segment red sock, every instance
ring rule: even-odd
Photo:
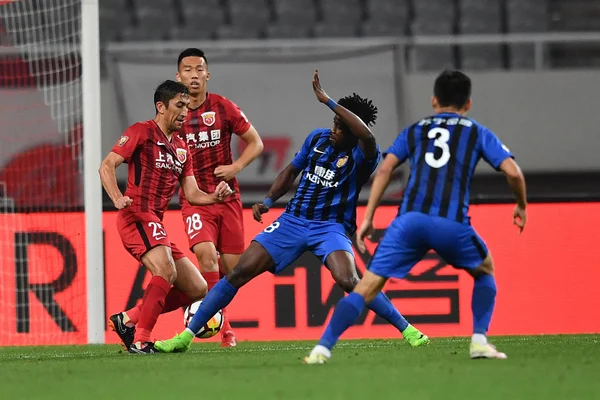
[[[138,323],[141,309],[141,303],[126,311],[125,312],[129,319],[126,325],[132,324],[135,325]]]
[[[223,334],[228,331],[231,331],[232,329],[229,320],[227,316],[226,308],[224,308],[222,309],[223,315],[223,321],[222,334]]]
[[[202,274],[207,283],[208,289],[209,290],[211,290],[216,284],[219,280],[220,279],[219,272],[204,272]]]
[[[181,307],[187,306],[195,302],[191,299],[183,292],[173,287],[169,292],[165,300],[163,308],[161,314],[164,314],[176,310]]]
[[[226,308],[222,308],[223,316],[223,321],[222,334],[223,334],[228,331],[232,330],[229,320],[227,316],[227,312]],[[226,276],[227,274],[223,272],[222,267],[220,267],[219,272],[219,277],[222,278]]]
[[[160,276],[154,276],[150,281],[145,291],[143,300],[134,338],[134,343],[139,342],[149,342],[151,333],[165,304],[165,299],[171,287],[170,283]]]
[[[165,299],[164,305],[161,314],[167,313],[175,310],[181,307],[185,307],[193,303],[194,301],[188,297],[185,293],[175,288],[172,288]],[[130,309],[125,312],[129,319],[126,325],[130,324],[135,325],[138,323],[141,309],[141,304],[139,304],[134,307]]]

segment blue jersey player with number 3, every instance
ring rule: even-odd
[[[184,352],[189,348],[195,335],[218,310],[228,305],[239,289],[253,278],[266,271],[278,273],[287,267],[306,251],[310,251],[322,261],[330,271],[335,281],[347,292],[351,292],[359,281],[354,259],[350,236],[356,229],[356,205],[361,188],[367,181],[376,168],[382,155],[368,126],[376,120],[377,109],[370,101],[355,94],[341,99],[338,104],[327,96],[320,84],[317,69],[313,78],[313,89],[318,100],[327,105],[335,114],[333,127],[329,129],[316,129],[308,137],[292,162],[280,174],[272,186],[264,202],[253,206],[254,219],[262,223],[262,214],[268,212],[273,202],[289,191],[298,175],[302,175],[297,191],[281,216],[254,239],[233,270],[210,290],[185,331],[169,340],[156,342],[155,347],[162,352]],[[430,340],[418,330],[407,322],[382,292],[369,301],[368,307],[397,328],[409,345],[416,347],[428,344]]]
[[[357,246],[364,251],[364,238],[372,233],[374,212],[389,182],[393,169],[406,160],[410,161],[411,172],[399,214],[388,228],[376,251],[367,271],[352,293],[340,301],[319,343],[303,361],[308,364],[323,364],[331,357],[331,350],[341,335],[358,317],[365,304],[379,294],[388,278],[404,278],[431,248],[452,266],[465,270],[475,278],[472,298],[473,332],[470,350],[470,358],[486,358],[505,359],[506,355],[487,342],[487,333],[495,304],[496,290],[493,260],[484,242],[471,226],[468,214],[470,181],[478,161],[482,158],[497,170],[503,171],[517,200],[512,222],[522,231],[526,222],[526,195],[525,180],[511,153],[490,130],[463,115],[471,108],[471,80],[460,71],[444,71],[435,81],[432,103],[435,115],[421,120],[403,131],[391,146],[374,180],[363,224],[357,234]]]

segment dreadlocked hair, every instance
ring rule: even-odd
[[[337,103],[355,114],[368,126],[373,126],[377,118],[378,108],[373,104],[372,100],[360,97],[358,94],[354,93],[350,96],[342,97]]]

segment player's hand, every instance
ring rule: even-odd
[[[520,230],[519,234],[521,234],[527,221],[527,216],[526,209],[522,208],[518,205],[516,205],[514,210],[513,217],[513,224],[520,228]]]
[[[327,103],[327,102],[330,98],[327,94],[322,88],[320,83],[318,69],[315,69],[315,70],[312,83],[313,87],[313,90],[318,100],[322,103]]]
[[[258,222],[262,223],[262,214],[266,213],[270,210],[269,209],[265,204],[261,203],[255,203],[252,207],[253,215],[254,219]]]
[[[114,204],[115,207],[120,210],[121,209],[125,208],[131,205],[133,201],[130,197],[126,196],[123,196],[115,201]]]
[[[228,197],[234,193],[234,192],[230,187],[225,181],[221,181],[218,185],[213,194],[214,198],[215,198],[216,202],[222,202]]]
[[[240,171],[240,169],[234,164],[230,164],[232,165],[223,165],[219,166],[215,169],[214,173],[216,177],[223,180],[224,181],[229,181],[233,179]]]
[[[366,251],[366,248],[364,240],[366,236],[370,239],[373,232],[374,228],[372,220],[365,219],[360,227],[357,232],[356,237],[357,246],[360,252],[363,253]]]

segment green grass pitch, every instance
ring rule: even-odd
[[[600,399],[600,335],[580,335],[576,336],[533,336],[492,338],[498,348],[508,354],[508,360],[469,360],[468,355],[468,338],[433,339],[429,347],[413,349],[400,340],[343,341],[336,347],[332,360],[327,365],[307,366],[301,364],[301,359],[313,346],[315,342],[243,342],[233,349],[220,349],[216,343],[198,343],[187,354],[138,356],[125,354],[119,346],[0,347],[0,398],[8,400],[19,399],[180,399],[184,400],[291,399],[389,399],[410,400],[429,399],[460,400],[525,399]]]

